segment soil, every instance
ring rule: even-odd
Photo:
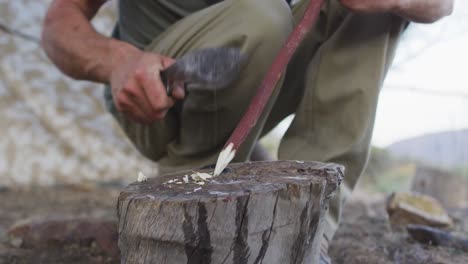
[[[78,245],[74,244],[60,245],[54,245],[39,250],[25,249],[19,249],[11,246],[8,242],[9,241],[7,233],[8,229],[17,221],[27,218],[39,216],[66,216],[110,219],[109,218],[117,219],[116,214],[115,205],[119,192],[118,188],[114,187],[95,187],[91,185],[71,185],[69,186],[43,187],[34,188],[29,190],[6,190],[0,191],[0,264],[46,264],[64,263],[76,264],[87,263],[91,264],[106,263],[119,263],[117,260],[113,260],[93,244],[89,245]]]
[[[329,253],[334,263],[357,264],[370,263],[387,264],[463,264],[468,263],[468,252],[464,252],[451,248],[433,246],[421,244],[411,239],[404,229],[391,228],[385,208],[384,196],[369,202],[370,200],[354,199],[348,203],[343,213],[343,220],[330,246]],[[449,214],[455,219],[456,229],[458,234],[464,237],[468,237],[466,222],[468,218],[468,210],[452,209]]]
[[[0,264],[7,263],[45,263],[49,264],[58,263],[120,263],[108,256],[94,244],[88,245],[56,245],[39,250],[17,248],[10,245],[7,233],[8,228],[18,221],[32,216],[57,215],[116,219],[116,212],[115,207],[120,187],[116,186],[70,185],[71,186],[40,187],[27,190],[18,190],[4,189],[0,190]],[[468,263],[468,254],[454,249],[448,248],[423,245],[411,240],[404,231],[392,230],[387,220],[383,199],[373,199],[372,204],[368,200],[354,199],[349,202],[345,210],[342,224],[330,247],[330,253],[333,263],[359,264],[372,263],[399,263],[403,264],[434,263]],[[460,219],[467,219],[468,214],[462,215]],[[467,229],[464,234],[468,236]]]

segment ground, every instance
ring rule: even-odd
[[[389,223],[385,208],[385,203],[383,197],[377,198],[373,197],[368,199],[355,198],[347,205],[345,209],[342,223],[330,247],[330,254],[335,263],[352,264],[376,263],[382,264],[457,264],[468,263],[468,253],[450,248],[430,246],[418,243],[409,238],[405,231],[392,229]],[[467,210],[452,210],[454,215],[463,220],[464,218],[464,223],[456,222],[458,231],[464,225],[465,232],[460,233],[467,237],[466,226],[466,220],[468,216]]]
[[[16,249],[7,244],[8,238],[7,231],[10,226],[17,221],[23,219],[33,216],[56,215],[103,218],[107,219],[110,218],[116,219],[116,214],[115,205],[119,191],[115,188],[97,188],[90,186],[62,186],[60,187],[41,187],[28,190],[6,190],[0,191],[0,264],[24,264],[35,263],[53,264],[57,263],[76,264],[118,263],[118,261],[113,261],[93,244],[91,246],[69,245],[65,246],[59,245],[55,245],[47,248],[47,250],[40,250],[36,251],[24,249]]]
[[[74,186],[39,187],[28,190],[16,190],[6,189],[0,190],[0,264],[9,263],[25,264],[30,263],[77,263],[119,263],[119,261],[111,258],[94,243],[83,245],[53,245],[41,250],[19,249],[10,245],[7,233],[8,228],[17,221],[33,216],[44,215],[63,215],[93,218],[116,219],[115,205],[119,190],[117,186],[105,186],[97,187],[90,185]],[[344,220],[330,248],[330,253],[334,263],[358,264],[375,263],[399,263],[403,264],[434,263],[468,263],[468,254],[454,249],[422,245],[413,241],[403,232],[392,231],[387,221],[383,199],[370,198],[373,202],[362,199],[353,199],[348,205],[344,213]]]

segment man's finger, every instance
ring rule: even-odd
[[[116,101],[116,105],[117,109],[132,120],[133,120],[139,123],[147,124],[153,121],[137,106],[138,105],[124,93],[119,93],[119,94]]]
[[[154,112],[150,103],[143,89],[134,78],[130,78],[127,82],[123,89],[123,91],[127,96],[133,103],[133,105],[137,106],[145,115],[148,119],[150,119],[154,120],[153,114]]]
[[[185,96],[185,90],[184,83],[180,82],[174,82],[176,83],[171,83],[171,84],[173,87],[171,96],[175,99],[178,100],[183,100]],[[161,59],[162,69],[166,69],[176,62],[176,60],[169,57],[167,57],[161,56]],[[165,87],[164,87],[165,89],[167,88]]]
[[[162,67],[162,69],[166,69],[176,62],[176,60],[169,57],[160,56]]]
[[[174,88],[172,92],[172,97],[177,100],[183,100],[185,96],[185,88],[183,83],[176,83],[172,84]]]
[[[165,88],[159,77],[159,70],[153,69],[150,74],[148,71],[137,71],[136,77],[139,83],[143,89],[150,104],[155,111],[158,112],[168,109],[174,105],[173,99],[167,96]]]

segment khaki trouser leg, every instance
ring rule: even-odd
[[[159,162],[160,173],[189,168],[196,168],[203,165],[214,163],[221,149],[240,119],[268,68],[292,29],[293,21],[291,10],[284,0],[228,0],[201,10],[188,16],[171,26],[153,41],[145,50],[176,58],[191,51],[203,48],[227,46],[238,47],[249,57],[238,82],[216,93],[206,92],[194,92],[188,95],[185,100],[171,110],[165,120],[149,126],[140,125],[129,120],[117,113],[117,118],[131,140],[145,156]],[[262,117],[245,143],[236,156],[236,161],[246,161],[279,91],[277,88]]]
[[[331,202],[325,235],[328,239],[332,238],[341,217],[341,212],[344,203],[353,189],[367,162],[379,91],[393,57],[399,37],[406,23],[400,18],[387,14],[372,15],[351,13],[339,5],[337,1],[333,0],[325,3],[315,31],[309,35],[288,69],[285,79],[285,84],[270,119],[290,114],[277,109],[288,109],[283,98],[288,98],[288,91],[303,88],[303,94],[293,122],[281,142],[279,152],[279,159],[314,160],[343,164],[346,168],[345,178],[340,190]],[[302,1],[294,9],[296,19],[301,16],[308,1]]]

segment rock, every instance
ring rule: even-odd
[[[11,189],[9,187],[5,186],[0,186],[0,193],[5,193],[10,191]]]
[[[445,208],[464,208],[468,206],[468,180],[461,176],[443,169],[436,168],[420,164],[417,167],[415,175],[412,183],[411,190],[414,192],[431,196],[438,200]]]
[[[445,210],[437,200],[429,196],[411,193],[394,193],[390,195],[387,204],[387,210],[391,224],[394,226],[405,226],[409,224],[419,224],[434,227],[453,227],[453,222]]]
[[[11,245],[16,247],[28,249],[37,249],[46,248],[50,246],[77,244],[81,246],[91,247],[95,243],[103,251],[112,258],[119,258],[117,225],[116,221],[97,219],[71,218],[63,217],[45,217],[43,218],[31,218],[19,221],[9,229],[8,233]]]
[[[421,225],[408,225],[407,230],[410,235],[413,239],[417,241],[425,244],[429,244],[437,246],[442,246],[449,247],[468,252],[468,239],[462,238],[445,231],[439,229]]]
[[[455,230],[460,232],[467,233],[468,235],[468,207],[464,209],[454,208],[456,209],[451,209],[448,211],[450,215],[453,220],[455,228]]]

